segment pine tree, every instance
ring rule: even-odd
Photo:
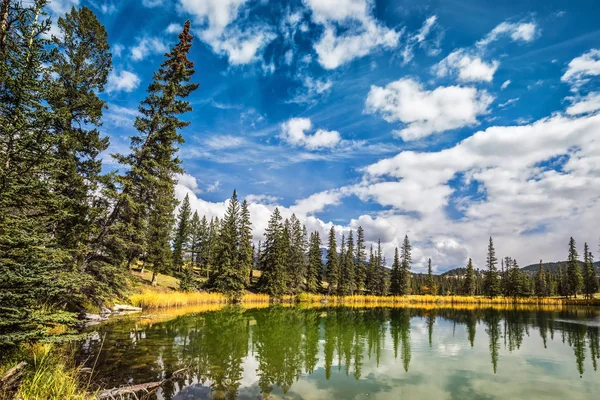
[[[584,248],[584,269],[583,280],[584,294],[586,298],[592,298],[598,289],[598,285],[596,277],[595,269],[593,263],[593,255],[589,249],[587,243],[585,243]]]
[[[435,285],[433,274],[432,271],[431,260],[429,257],[428,262],[428,272],[427,276],[426,281],[425,283],[429,290],[428,289],[429,294],[436,295],[437,291]]]
[[[398,248],[395,248],[394,259],[392,264],[392,268],[390,274],[390,295],[397,296],[401,294],[400,262]]]
[[[366,288],[366,269],[367,265],[366,260],[365,241],[363,228],[360,225],[357,230],[356,252],[355,261],[355,289],[357,292],[363,290],[361,289]]]
[[[580,268],[579,262],[579,258],[575,245],[575,240],[571,237],[569,241],[569,250],[567,271],[568,279],[567,285],[568,289],[568,295],[573,295],[571,296],[577,297],[577,293],[579,293],[583,286],[583,279]]]
[[[376,268],[375,272],[376,280],[376,285],[375,290],[377,295],[382,296],[387,294],[386,268],[385,267],[385,259],[384,259],[380,240],[378,240],[378,246],[376,260]]]
[[[244,289],[245,289],[248,275],[247,266],[242,267],[239,262],[239,251],[238,246],[240,242],[241,210],[236,191],[234,190],[223,219],[218,241],[216,262],[208,284],[210,288],[225,294],[232,296],[236,300],[240,298]]]
[[[302,226],[298,218],[293,214],[290,219],[290,236],[287,265],[288,271],[287,275],[289,280],[288,285],[289,291],[294,294],[300,292],[305,275],[305,261],[306,245]]]
[[[176,154],[178,145],[183,144],[183,138],[179,131],[190,124],[178,117],[193,109],[185,99],[199,86],[189,82],[194,72],[193,63],[187,59],[191,45],[190,24],[187,20],[179,36],[179,42],[170,53],[165,54],[166,59],[156,73],[147,91],[149,95],[140,104],[139,111],[141,115],[136,118],[135,127],[140,134],[131,139],[131,152],[128,156],[114,155],[119,162],[130,169],[120,180],[122,189],[111,216],[105,226],[109,226],[111,220],[119,217],[120,221],[115,227],[117,232],[123,232],[122,242],[130,259],[145,251],[148,255],[147,260],[153,267],[153,283],[156,282],[157,272],[164,272],[169,263],[169,231],[173,224],[175,174],[183,172]],[[98,240],[101,240],[107,229],[103,229]],[[139,243],[145,243],[145,247],[140,247]]]
[[[173,264],[177,272],[181,272],[184,262],[184,255],[188,248],[191,232],[191,209],[189,199],[189,194],[186,194],[179,210],[176,227],[174,232],[173,249]]]
[[[464,289],[464,294],[468,296],[473,296],[476,291],[476,279],[474,269],[471,258],[469,258],[466,275],[465,274]]]
[[[366,270],[366,277],[365,284],[367,291],[371,294],[376,294],[377,281],[376,277],[377,273],[377,268],[376,259],[373,251],[373,247],[371,244],[370,250],[369,261]]]
[[[539,297],[543,297],[548,295],[548,288],[546,275],[543,269],[542,260],[540,260],[538,270],[536,274],[535,283],[535,294]]]
[[[199,256],[203,239],[202,224],[197,211],[194,211],[190,223],[189,249],[190,253],[190,262],[192,269],[196,268],[199,264]],[[206,224],[205,216],[203,219]]]
[[[246,198],[242,203],[240,214],[239,227],[239,231],[238,235],[239,239],[238,260],[238,266],[241,275],[245,276],[244,285],[247,288],[250,284],[250,279],[252,272],[254,261],[254,249],[252,239],[252,224],[250,218],[250,214]]]
[[[337,248],[334,225],[330,230],[329,237],[328,250],[326,264],[326,273],[328,284],[328,294],[338,294],[338,285],[340,273],[339,268]]]
[[[352,229],[348,236],[346,248],[341,266],[341,293],[344,295],[353,295],[355,288],[355,270],[354,245],[353,234]]]
[[[492,299],[497,296],[501,293],[500,287],[500,283],[497,270],[497,260],[493,243],[493,240],[490,236],[489,241],[488,250],[486,264],[488,270],[487,272],[485,284],[485,291],[488,296]]]
[[[405,295],[410,294],[410,272],[412,259],[411,252],[411,245],[406,234],[402,244],[401,253],[400,276],[400,294]]]
[[[269,221],[267,229],[265,233],[264,249],[261,262],[262,274],[259,283],[259,285],[264,292],[276,298],[283,296],[287,290],[287,272],[285,262],[287,257],[286,253],[287,249],[285,245],[284,232],[281,215],[277,207],[275,208]]]
[[[310,293],[317,293],[321,288],[321,273],[322,269],[321,250],[321,240],[318,232],[313,232],[310,236],[309,263],[306,276],[306,291]]]

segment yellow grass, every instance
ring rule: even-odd
[[[129,298],[132,305],[139,307],[145,310],[154,309],[184,307],[199,305],[218,304],[227,304],[229,301],[228,297],[220,293],[202,292],[179,292],[173,291],[167,292],[150,289],[146,289],[141,292],[133,294]],[[265,294],[246,293],[241,300],[242,305],[249,304],[269,304],[271,298]],[[295,297],[287,296],[281,300],[288,302],[295,301]]]

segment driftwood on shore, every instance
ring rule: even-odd
[[[0,392],[4,393],[16,391],[18,388],[22,379],[24,370],[27,365],[27,362],[21,362],[14,367],[10,369],[0,377]]]
[[[105,399],[118,399],[124,396],[132,395],[137,398],[137,394],[141,392],[147,393],[151,393],[161,387],[161,386],[177,377],[179,374],[188,369],[189,368],[184,368],[174,372],[170,378],[159,381],[133,385],[114,388],[106,390],[101,391],[96,395],[96,399],[100,400]]]

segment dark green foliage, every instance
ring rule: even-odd
[[[239,273],[245,277],[244,282],[245,287],[249,287],[254,260],[254,250],[252,240],[252,225],[250,219],[250,214],[247,201],[245,199],[242,203],[240,214],[239,229],[239,251],[238,263]]]
[[[475,294],[476,289],[476,285],[475,278],[476,280],[474,269],[471,258],[469,258],[469,259],[465,276],[464,287],[464,294],[468,296],[471,296]]]
[[[342,259],[340,267],[341,272],[340,281],[340,294],[345,295],[353,295],[355,290],[355,269],[354,246],[353,233],[354,232],[350,231],[347,241],[347,248],[345,249],[344,256]]]
[[[269,221],[265,235],[264,248],[262,253],[260,262],[262,272],[259,284],[262,291],[276,298],[283,296],[287,289],[287,271],[285,263],[287,256],[287,246],[281,214],[276,207]]]
[[[428,262],[428,272],[425,284],[427,286],[428,290],[428,294],[436,295],[437,293],[436,287],[433,276],[432,269],[431,260],[429,257]]]
[[[579,262],[579,258],[574,239],[571,237],[569,241],[569,249],[567,273],[568,277],[567,284],[568,289],[567,290],[568,295],[576,297],[578,293],[582,290],[583,286],[583,278],[580,267]]]
[[[338,294],[338,284],[340,275],[336,241],[335,232],[334,226],[332,226],[329,233],[328,250],[326,264],[326,276],[328,284],[328,294]]]
[[[400,268],[400,264],[398,248],[396,246],[394,257],[390,274],[390,294],[396,296],[401,295]]]
[[[173,262],[175,269],[179,272],[181,271],[184,264],[184,256],[188,249],[191,231],[191,210],[189,200],[189,194],[186,195],[180,207],[174,234],[173,247]]]
[[[306,256],[307,248],[305,232],[298,218],[293,214],[290,219],[289,228],[289,247],[287,253],[287,261],[288,291],[292,294],[297,294],[302,290],[302,286],[306,272],[306,267],[307,261]]]
[[[549,291],[547,279],[546,275],[543,269],[542,260],[540,260],[539,267],[538,271],[535,278],[535,295],[539,297],[543,297],[549,295]]]
[[[584,248],[584,262],[583,285],[583,291],[586,298],[593,298],[593,296],[598,290],[598,283],[593,262],[593,255],[589,249],[587,243],[585,243]]]
[[[308,264],[306,276],[306,291],[310,293],[316,293],[321,290],[321,286],[322,282],[321,277],[322,266],[321,255],[321,240],[318,232],[313,232],[310,236],[310,242],[308,258]]]
[[[367,265],[366,256],[365,244],[364,231],[360,225],[357,230],[356,252],[355,259],[355,290],[358,292],[365,288],[366,288],[366,269]]]
[[[494,247],[492,238],[490,236],[489,240],[487,256],[486,262],[487,272],[485,283],[485,294],[492,298],[493,298],[501,294],[501,290],[500,281],[497,270],[497,260]]]
[[[375,293],[380,296],[386,295],[388,290],[387,276],[385,264],[385,260],[383,256],[380,240],[379,239],[378,244],[377,253],[375,263]]]
[[[402,245],[401,252],[400,275],[400,294],[405,295],[410,294],[410,272],[412,259],[411,252],[411,245],[406,234]]]

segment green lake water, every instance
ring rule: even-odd
[[[273,306],[268,308],[246,310],[231,306],[217,311],[192,313],[158,322],[136,317],[120,319],[90,328],[91,336],[79,344],[76,357],[89,368],[95,364],[93,382],[104,387],[110,387],[161,380],[180,368],[188,368],[184,374],[165,385],[154,397],[161,399],[243,398],[340,399],[589,399],[600,397],[600,310],[588,309],[537,310],[380,308],[360,309],[343,308],[307,309]]]

